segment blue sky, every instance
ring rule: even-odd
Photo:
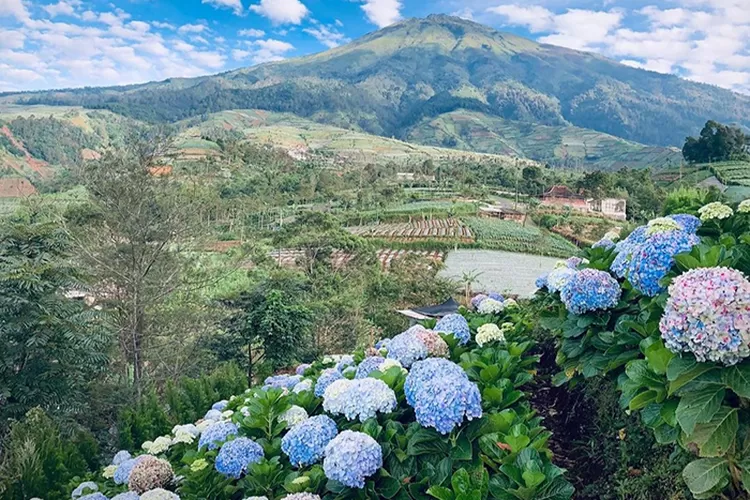
[[[180,76],[198,76],[326,50],[408,17],[421,17],[433,13],[453,14],[544,42],[599,53],[628,65],[668,73],[750,94],[750,0],[284,0],[0,0],[0,91],[138,83]]]

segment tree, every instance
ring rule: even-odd
[[[70,240],[61,225],[44,214],[33,212],[25,215],[17,215],[0,225],[0,339],[0,426],[10,418],[17,418],[25,414],[31,407],[40,406],[59,415],[72,413],[86,406],[85,386],[107,367],[110,337],[99,314],[79,301],[66,298],[65,293],[80,287],[79,274],[70,264]]]
[[[586,172],[583,177],[576,182],[576,188],[583,191],[587,196],[597,199],[600,199],[609,194],[613,188],[613,181],[611,175],[605,172],[599,171]]]
[[[687,137],[682,150],[685,161],[692,163],[705,163],[732,160],[748,159],[748,147],[750,139],[740,128],[721,124],[710,119],[701,131],[699,138]]]
[[[194,187],[184,186],[174,176],[159,174],[170,151],[171,142],[166,134],[152,131],[132,138],[127,149],[108,151],[99,161],[88,163],[82,168],[80,179],[88,191],[90,203],[85,209],[69,214],[71,231],[74,235],[79,256],[90,271],[92,283],[112,313],[117,326],[120,350],[122,354],[122,375],[132,382],[140,396],[142,390],[148,351],[154,341],[153,317],[157,309],[175,292],[196,284],[186,283],[183,272],[197,243],[200,197]]]

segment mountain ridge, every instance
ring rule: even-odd
[[[505,120],[542,126],[588,129],[636,143],[652,146],[680,146],[685,137],[697,133],[708,118],[750,128],[750,97],[719,88],[623,65],[600,55],[539,43],[467,20],[443,15],[408,19],[331,50],[292,59],[191,79],[173,79],[124,87],[91,88],[2,95],[0,102],[28,104],[81,106],[109,110],[128,117],[151,122],[174,122],[230,109],[258,109],[293,114],[320,123],[408,141],[412,130],[420,123],[461,109],[485,115],[488,121]],[[554,159],[554,150],[544,154]]]

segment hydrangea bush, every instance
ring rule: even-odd
[[[562,287],[546,286],[537,293],[533,306],[543,326],[557,333],[557,361],[561,369],[553,381],[560,385],[599,375],[616,377],[622,394],[621,401],[629,412],[641,412],[643,422],[652,429],[659,444],[679,445],[693,458],[681,475],[695,498],[745,498],[750,488],[750,453],[745,443],[750,431],[750,282],[747,278],[750,268],[750,200],[733,207],[716,201],[703,207],[695,214],[675,214],[652,220],[615,245],[597,245],[586,253],[591,262],[583,267]]]
[[[523,450],[534,451],[536,475],[523,486],[526,498],[541,498],[553,491],[557,500],[569,500],[574,492],[561,470],[553,467],[546,441],[549,435],[525,398],[524,388],[532,379],[538,357],[529,354],[531,322],[521,302],[492,293],[480,301],[474,313],[464,309],[435,323],[421,324],[348,355],[329,356],[266,379],[258,386],[210,406],[203,419],[174,426],[170,435],[154,436],[136,450],[120,451],[102,472],[79,485],[78,495],[98,495],[97,500],[177,500],[237,500],[244,499],[335,500],[341,498],[509,498],[517,491],[516,472],[508,467]],[[566,261],[565,270],[575,273],[586,261]],[[492,492],[486,485],[498,485]]]

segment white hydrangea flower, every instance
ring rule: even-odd
[[[602,239],[607,240],[614,242],[618,240],[620,236],[620,232],[617,230],[611,230],[606,233],[605,234]]]
[[[147,441],[143,443],[142,448],[143,450],[152,455],[157,455],[164,452],[168,450],[172,443],[172,439],[171,436],[161,436],[152,441]]]
[[[479,327],[475,339],[478,345],[481,347],[491,342],[499,342],[504,343],[506,340],[503,332],[495,323],[489,323]]]
[[[699,209],[700,219],[704,221],[715,219],[722,220],[731,217],[734,213],[731,207],[719,202],[714,202],[706,205]]]
[[[196,428],[200,431],[198,432],[202,433],[210,426],[215,422],[208,420],[201,420],[196,423]]]
[[[378,371],[384,372],[393,367],[397,367],[402,369],[403,370],[404,369],[402,365],[398,360],[389,358],[383,361],[378,367]]]
[[[748,200],[743,200],[739,205],[737,211],[737,212],[742,213],[750,213],[750,199],[746,199]]]
[[[109,465],[103,469],[102,476],[106,479],[112,479],[118,467],[118,465],[110,464],[112,465]]]
[[[671,218],[667,217],[659,217],[648,221],[647,227],[646,234],[651,235],[664,232],[681,230],[684,229],[678,222]]]
[[[230,419],[234,413],[232,410],[224,410],[226,411],[222,412],[222,418],[225,419]]]
[[[293,405],[287,410],[278,417],[278,420],[287,424],[287,427],[292,427],[297,424],[309,418],[307,411],[303,408],[297,405]]]
[[[477,310],[481,314],[497,314],[503,311],[505,307],[504,303],[491,298],[487,298],[481,302]]]
[[[240,412],[242,415],[246,417],[250,416],[250,411],[248,406],[244,406],[240,408]]]
[[[511,308],[518,307],[518,304],[515,299],[509,298],[503,302],[504,308]]]

